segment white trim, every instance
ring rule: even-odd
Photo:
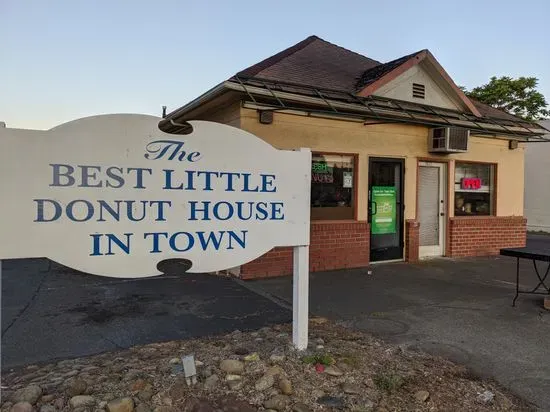
[[[448,199],[447,198],[447,176],[448,172],[446,163],[432,162],[419,162],[418,167],[437,167],[439,170],[439,195],[437,208],[439,208],[439,241],[437,245],[423,246],[419,246],[419,257],[423,259],[444,256],[446,243],[446,219]],[[419,223],[421,227],[421,222],[419,222]],[[419,182],[417,182],[418,187]]]

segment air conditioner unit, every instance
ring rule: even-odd
[[[436,128],[429,129],[428,151],[432,153],[454,153],[467,152],[468,148],[469,129],[454,127],[440,127]]]

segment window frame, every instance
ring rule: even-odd
[[[452,205],[453,214],[455,218],[482,218],[493,217],[497,216],[497,202],[498,180],[498,163],[480,161],[464,160],[455,160],[453,167],[453,176],[451,177],[452,181],[453,192]],[[493,189],[489,192],[492,196],[491,201],[491,206],[490,213],[485,215],[456,215],[454,211],[456,198],[456,194],[457,192],[455,188],[456,182],[456,173],[457,165],[461,165],[459,164],[482,165],[489,166],[493,168]]]
[[[358,221],[358,191],[359,159],[359,154],[357,153],[336,152],[330,151],[325,151],[311,150],[312,158],[312,163],[314,156],[330,155],[345,156],[351,156],[353,160],[353,177],[352,200],[353,218],[338,219],[314,218],[312,213],[313,209],[322,209],[320,208],[315,208],[311,207],[311,199],[310,202],[310,221],[317,222],[327,222],[336,221],[345,222]],[[310,198],[311,196],[311,188],[310,190]]]

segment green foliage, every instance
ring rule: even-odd
[[[391,392],[400,388],[405,384],[404,380],[401,376],[394,374],[388,373],[390,374],[378,374],[373,377],[373,381],[378,388],[387,392]]]
[[[475,88],[469,91],[463,89],[468,96],[496,108],[504,110],[509,113],[528,120],[537,120],[550,116],[550,110],[547,109],[548,105],[543,95],[536,90],[538,83],[538,79],[534,77],[520,77],[516,79],[506,76],[499,77],[493,76],[487,84]]]
[[[307,364],[315,364],[313,365],[321,364],[327,366],[333,365],[335,362],[334,358],[333,358],[328,354],[325,353],[321,354],[316,354],[302,357],[302,361]]]

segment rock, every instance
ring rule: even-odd
[[[187,401],[183,409],[187,412],[216,412],[216,410],[212,404],[206,400],[202,399],[191,398],[187,400]]]
[[[281,378],[279,381],[279,385],[278,383],[279,388],[284,395],[291,395],[293,392],[292,384],[291,383],[287,378]]]
[[[260,359],[258,353],[254,352],[254,353],[247,355],[244,357],[244,361],[248,362],[259,361]]]
[[[146,404],[145,403],[141,403],[135,408],[135,412],[151,412],[151,408]]]
[[[319,389],[316,389],[312,391],[312,397],[315,399],[319,398],[325,395],[325,393],[324,391]]]
[[[242,386],[242,377],[239,375],[228,375],[226,376],[226,380],[228,387],[232,390],[236,390],[241,388]]]
[[[370,388],[374,388],[375,386],[374,382],[372,378],[367,378],[364,383],[365,383],[366,386]]]
[[[91,396],[87,395],[78,395],[73,397],[69,400],[69,404],[73,409],[80,408],[84,407],[95,406],[96,402],[95,398]]]
[[[108,402],[106,401],[100,401],[98,405],[99,409],[105,409],[106,405],[107,407]]]
[[[148,383],[143,379],[138,379],[130,385],[130,390],[133,391],[140,391],[144,389],[147,385]]]
[[[218,385],[219,381],[219,379],[218,375],[215,374],[210,376],[204,381],[204,388],[210,390],[214,388]]]
[[[170,358],[169,364],[171,365],[175,365],[181,363],[181,359],[179,358],[172,358],[171,360]]]
[[[285,410],[290,400],[288,396],[284,395],[275,395],[269,399],[264,402],[264,407],[267,409],[273,409],[277,411],[281,411]]]
[[[13,394],[11,401],[15,404],[27,402],[33,405],[38,401],[42,394],[42,390],[40,386],[36,385],[30,385],[26,387],[18,390]]]
[[[153,412],[179,412],[178,409],[172,406],[168,406],[164,405],[162,406],[158,406],[155,408]]]
[[[54,400],[55,398],[55,396],[50,394],[51,395],[43,395],[40,400],[41,400],[41,403],[48,403]]]
[[[323,339],[322,338],[318,338],[314,341],[319,345],[324,345],[325,343]]]
[[[316,349],[319,350],[320,350],[324,349],[324,345],[316,345]]]
[[[206,366],[205,368],[201,370],[200,374],[203,378],[207,378],[213,375],[214,373],[214,368],[211,366]]]
[[[59,398],[55,400],[53,405],[59,410],[63,409],[63,408],[65,404],[65,400],[63,398]]]
[[[342,386],[342,391],[346,394],[360,394],[363,392],[361,387],[358,385],[350,383],[343,383]]]
[[[244,365],[241,361],[232,359],[226,359],[220,362],[220,369],[229,374],[239,374],[243,373],[244,369]]]
[[[493,402],[495,396],[494,393],[488,390],[485,390],[485,391],[479,394],[478,393],[477,399],[479,402],[488,404]]]
[[[275,353],[271,354],[271,355],[269,359],[274,363],[277,363],[282,362],[285,360],[285,356],[284,354],[280,354]]]
[[[107,405],[106,410],[109,412],[133,412],[134,410],[134,402],[132,398],[127,397],[125,398],[121,398],[110,401]]]
[[[242,380],[242,377],[239,375],[227,374],[225,380],[229,382],[229,381],[233,381]]]
[[[310,318],[309,321],[312,324],[316,325],[320,325],[324,324],[328,322],[328,319],[326,318],[320,317],[316,317],[314,318]]]
[[[70,378],[75,376],[78,375],[79,371],[77,370],[72,370],[64,374],[63,375],[64,378]]]
[[[322,405],[337,409],[343,409],[345,406],[343,398],[325,395],[317,399],[317,402]]]
[[[232,398],[224,398],[218,406],[217,411],[224,412],[257,412],[257,408],[255,408],[248,403],[244,401]]]
[[[73,397],[79,395],[81,395],[85,393],[88,386],[86,381],[85,381],[81,379],[75,379],[68,382],[66,387],[65,392],[69,397]]]
[[[266,374],[259,379],[258,379],[256,383],[255,384],[255,389],[259,391],[263,391],[267,389],[272,387],[274,384],[274,376],[270,374]]]
[[[40,412],[56,412],[56,408],[52,405],[42,405],[40,409]]]
[[[32,412],[33,408],[30,402],[17,402],[11,407],[10,412]]]
[[[338,377],[343,375],[343,373],[341,370],[334,366],[328,366],[326,367],[325,368],[324,373],[330,376]]]
[[[234,353],[237,355],[242,356],[247,355],[251,352],[246,348],[242,347],[239,347],[235,349]]]
[[[429,392],[424,390],[419,390],[421,391],[417,391],[414,395],[415,399],[420,402],[426,402],[430,396],[430,394]]]
[[[267,369],[266,374],[269,374],[274,376],[274,377],[282,375],[284,375],[284,371],[281,367],[276,365],[277,366],[273,366]]]
[[[143,390],[138,393],[138,398],[142,401],[150,401],[153,396],[153,388],[151,384],[148,384]]]
[[[313,411],[310,407],[303,403],[296,403],[292,408],[292,412],[313,412]]]

